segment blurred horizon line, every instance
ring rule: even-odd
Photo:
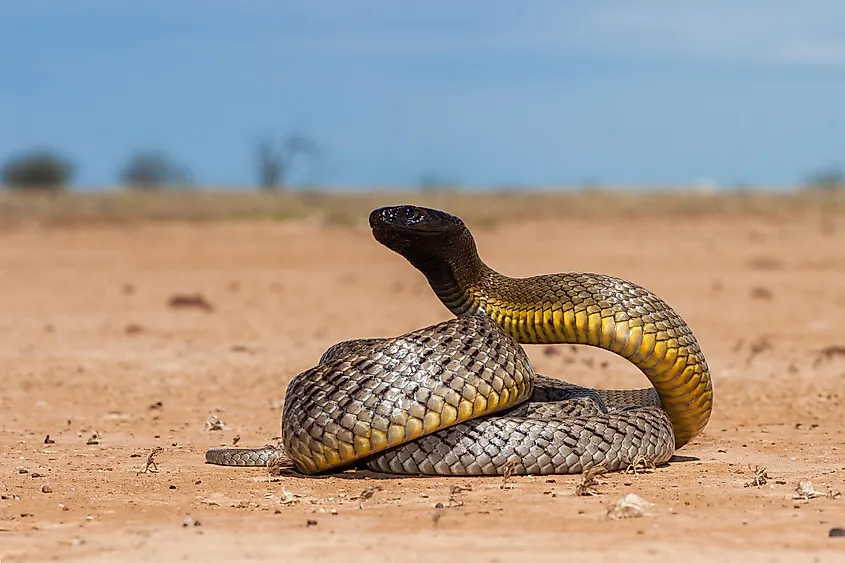
[[[79,194],[148,193],[152,194],[183,193],[234,194],[337,193],[346,195],[380,193],[520,193],[525,194],[542,193],[684,193],[706,195],[728,194],[749,192],[772,193],[788,193],[808,190],[824,192],[823,188],[813,187],[806,183],[784,184],[766,184],[748,183],[725,185],[706,182],[683,184],[652,184],[592,183],[577,184],[531,184],[505,183],[490,185],[472,185],[457,183],[446,183],[435,186],[424,186],[413,184],[375,184],[369,185],[347,184],[292,184],[273,189],[265,189],[257,184],[207,184],[203,183],[146,187],[130,186],[118,183],[92,186],[68,185],[57,188],[43,188],[17,187],[0,184],[0,193],[54,193]]]

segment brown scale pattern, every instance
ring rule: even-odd
[[[264,466],[287,456],[301,472],[312,473],[341,468],[363,461],[371,470],[413,474],[469,475],[578,473],[600,463],[610,470],[621,469],[641,457],[659,464],[669,460],[675,448],[671,424],[660,407],[651,406],[655,400],[650,390],[597,390],[534,374],[522,347],[496,323],[483,316],[464,316],[394,338],[353,340],[339,343],[323,353],[320,365],[297,376],[290,384],[283,414],[284,449],[209,449],[205,460],[221,465]],[[474,405],[483,396],[481,417],[445,426],[444,404],[460,410],[461,399]],[[402,427],[401,443],[386,445],[379,433],[389,435],[391,424]],[[419,431],[433,411],[439,414],[442,427]],[[507,401],[490,401],[495,390],[512,389]],[[341,460],[344,446],[351,453]]]
[[[448,321],[395,338],[374,342],[369,340],[337,357],[330,353],[327,362],[297,376],[289,385],[283,415],[283,431],[285,450],[298,467],[311,473],[344,466],[366,457],[483,414],[493,413],[524,401],[531,396],[533,374],[525,352],[494,323],[481,316]]]

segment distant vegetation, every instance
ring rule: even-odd
[[[50,149],[33,149],[10,157],[2,166],[2,180],[4,185],[12,189],[23,190],[56,191],[65,188],[72,180],[75,174],[75,167],[72,162],[55,151]]]
[[[34,149],[11,156],[2,166],[0,184],[11,189],[48,191],[57,191],[69,186],[76,175],[77,166],[54,149]],[[291,133],[277,140],[269,136],[262,137],[254,146],[254,172],[257,186],[266,191],[275,191],[285,187],[288,183],[294,164],[303,159],[319,159],[322,153],[318,145],[310,136],[299,133]],[[132,154],[117,172],[116,179],[118,183],[132,190],[145,191],[155,191],[168,188],[184,187],[193,183],[191,171],[171,155],[159,150],[143,150]]]
[[[423,191],[432,191],[455,190],[460,187],[460,182],[453,178],[433,172],[427,172],[420,176],[418,183],[419,189]]]
[[[845,174],[840,167],[830,167],[814,174],[809,177],[806,184],[808,188],[816,190],[829,191],[845,189]]]
[[[190,173],[185,166],[177,162],[171,157],[163,152],[151,151],[142,151],[131,156],[119,175],[121,183],[129,188],[143,190],[154,190],[168,187],[183,186],[190,183]]]
[[[316,158],[321,154],[317,145],[310,137],[300,134],[290,134],[280,142],[276,142],[268,137],[262,138],[256,145],[257,180],[262,189],[269,191],[276,190],[283,187],[287,180],[294,159],[301,156]]]
[[[308,160],[315,162],[324,157],[322,149],[312,137],[303,133],[293,132],[277,137],[266,135],[258,139],[252,146],[255,186],[264,192],[279,192],[289,185],[294,166]],[[46,148],[36,148],[13,155],[3,162],[0,168],[0,185],[13,190],[24,191],[59,192],[71,184],[77,173],[77,165],[57,150]],[[116,175],[117,183],[134,191],[158,191],[169,188],[185,187],[194,183],[191,171],[177,159],[162,150],[142,150],[130,155]],[[839,194],[845,191],[845,170],[839,166],[828,166],[810,174],[798,187],[798,191],[807,191]],[[435,167],[422,173],[414,186],[418,191],[426,193],[453,192],[461,191],[461,183],[457,178],[439,173]],[[579,186],[582,191],[605,191],[613,188],[590,179]],[[489,186],[494,191],[531,191],[532,186]],[[733,191],[746,191],[747,186],[735,185]]]

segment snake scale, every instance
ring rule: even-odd
[[[439,210],[407,205],[378,208],[368,218],[374,238],[405,258],[425,276],[434,292],[455,318],[393,338],[366,338],[341,342],[329,348],[314,367],[294,377],[288,386],[282,416],[282,448],[214,449],[206,451],[206,462],[221,465],[264,466],[284,457],[301,473],[312,474],[364,465],[375,471],[410,474],[475,475],[579,473],[601,464],[609,471],[621,469],[640,458],[660,466],[706,427],[712,411],[713,392],[708,366],[691,329],[667,303],[646,289],[627,280],[599,274],[563,273],[513,279],[494,271],[480,259],[472,233],[459,218]],[[556,343],[584,344],[609,350],[627,359],[647,376],[653,387],[631,390],[604,390],[588,388],[535,374],[521,344],[552,344]]]

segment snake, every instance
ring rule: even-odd
[[[654,466],[662,465],[704,430],[712,413],[713,393],[710,370],[695,335],[681,316],[656,294],[631,281],[604,274],[570,272],[515,278],[494,270],[481,259],[472,233],[459,217],[440,210],[410,205],[380,207],[369,214],[369,225],[376,241],[403,257],[424,276],[436,296],[454,317],[395,337],[363,338],[339,342],[327,349],[313,367],[291,378],[282,409],[282,447],[208,449],[206,463],[233,466],[268,466],[281,461],[307,476],[363,467],[378,472],[412,475],[524,475],[579,474],[598,466],[613,472],[644,461]],[[522,344],[575,344],[601,348],[625,358],[647,377],[652,386],[640,389],[595,389],[535,373]]]

